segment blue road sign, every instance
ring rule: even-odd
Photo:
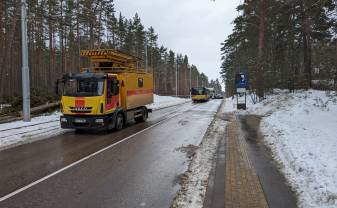
[[[237,75],[236,73],[235,85],[236,83],[236,88],[246,88],[247,86],[247,82],[246,75],[243,73],[238,73]]]

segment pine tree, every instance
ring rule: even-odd
[[[235,74],[241,71],[247,71],[249,76],[249,85],[252,90],[257,90],[259,96],[263,96],[263,91],[272,88],[287,88],[291,90],[295,88],[305,88],[310,87],[311,83],[313,67],[319,71],[320,78],[327,79],[329,73],[331,77],[331,65],[336,58],[328,54],[333,44],[331,40],[332,34],[332,27],[334,20],[329,15],[334,8],[332,1],[302,1],[261,0],[259,1],[247,1],[238,7],[241,14],[234,20],[234,31],[222,45],[223,62],[221,74],[226,84],[226,91],[230,96],[234,91],[234,78]]]

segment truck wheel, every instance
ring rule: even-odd
[[[136,117],[135,120],[137,123],[143,122],[147,120],[147,116],[148,117],[146,108],[142,108],[141,115],[143,116]]]
[[[124,118],[122,114],[120,113],[118,114],[117,115],[116,120],[116,124],[115,128],[117,131],[122,129],[124,124]]]

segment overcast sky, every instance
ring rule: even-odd
[[[123,15],[130,19],[137,11],[145,27],[153,26],[159,37],[158,43],[176,52],[188,55],[190,64],[196,65],[200,71],[204,72],[210,79],[220,78],[219,72],[221,64],[220,45],[231,32],[233,26],[231,23],[237,15],[236,7],[240,4],[240,0],[216,0],[215,2],[210,0],[115,0],[116,10],[121,11]]]

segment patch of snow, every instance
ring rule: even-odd
[[[162,96],[154,95],[154,103],[146,106],[149,108],[155,110],[159,110],[159,109],[168,107],[181,104],[188,102],[191,102],[191,99],[185,98],[181,98],[169,96]]]
[[[171,206],[171,208],[202,208],[204,201],[209,178],[212,167],[213,161],[214,161],[218,145],[220,140],[223,136],[225,131],[226,122],[216,116],[213,122],[206,133],[202,142],[196,150],[193,158],[189,166],[189,168],[181,177],[181,188],[178,193]]]
[[[8,123],[0,124],[0,150],[8,149],[8,148],[22,144],[28,143],[50,137],[51,136],[61,134],[65,132],[66,130],[61,129],[59,123],[60,112],[55,112],[50,115],[45,115],[37,117],[32,118],[30,122],[17,121]]]
[[[237,105],[237,101],[236,97],[232,97],[228,98],[225,99],[225,105],[224,110],[229,113],[232,112],[239,114],[249,114],[253,113],[257,115],[266,115],[270,114],[276,109],[281,106],[279,105],[290,97],[286,90],[274,89],[272,94],[267,95],[266,98],[268,98],[262,101],[263,102],[254,103],[252,97],[254,96],[250,94],[247,94],[247,101],[246,99],[247,110],[237,110],[236,103]],[[243,101],[245,101],[243,97],[238,100]]]
[[[281,169],[289,183],[296,192],[299,199],[299,206],[305,208],[311,208],[315,207],[326,208],[337,207],[337,127],[337,96],[332,92],[327,92],[311,90],[309,91],[300,91],[293,93],[280,92],[275,95],[268,96],[266,100],[255,105],[250,105],[245,113],[257,114],[263,116],[261,126],[261,130],[264,135],[265,142],[271,149],[275,159],[279,162]]]
[[[61,113],[57,111],[49,115],[45,115],[37,117],[33,117],[30,122],[17,121],[13,122],[0,124],[0,131],[9,129],[14,128],[21,128],[30,126],[47,122],[58,121],[61,114]]]

